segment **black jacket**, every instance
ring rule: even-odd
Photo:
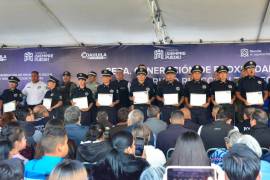
[[[256,123],[258,124],[252,127],[251,128],[250,133],[259,143],[261,147],[269,148],[270,146],[270,128],[269,128],[265,125],[260,123]]]

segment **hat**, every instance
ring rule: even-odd
[[[68,71],[64,71],[63,74],[63,76],[71,76],[71,73]]]
[[[101,71],[102,76],[112,76],[114,74],[109,70],[105,69]]]
[[[172,66],[169,66],[165,68],[165,74],[172,73],[176,74],[177,73],[177,69]]]
[[[83,80],[87,80],[88,76],[86,74],[82,73],[78,73],[77,76],[78,80],[82,79]]]
[[[138,68],[136,71],[136,75],[143,74],[146,76],[147,74],[147,70],[144,68]]]
[[[9,76],[8,79],[9,82],[17,83],[21,81],[15,76]]]
[[[156,167],[163,166],[166,162],[166,158],[164,154],[160,149],[156,149],[156,148],[152,146],[147,145],[145,146],[144,147],[145,152],[146,156],[146,159],[151,166]]]
[[[48,81],[48,82],[52,82],[57,83],[60,81],[58,79],[50,75]]]
[[[203,72],[203,68],[199,65],[196,65],[192,67],[191,72],[191,73],[195,72],[199,72],[202,73]]]
[[[244,64],[244,69],[253,68],[257,67],[256,66],[256,62],[252,61],[249,61]]]
[[[227,66],[223,65],[222,65],[218,67],[216,71],[218,73],[224,72],[228,72],[229,70]]]
[[[97,76],[97,73],[93,71],[90,71],[88,74],[88,76]]]
[[[123,72],[124,71],[123,68],[117,68],[116,71],[119,72]]]

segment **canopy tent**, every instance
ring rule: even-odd
[[[82,43],[86,45],[113,44],[121,43],[126,44],[149,44],[155,42],[159,42],[162,38],[160,34],[165,35],[174,43],[194,43],[205,42],[209,43],[228,42],[240,42],[241,39],[247,42],[255,42],[270,41],[270,9],[269,0],[225,0],[221,1],[213,0],[205,0],[203,1],[195,0],[109,0],[0,0],[0,44],[10,46],[70,46],[79,45]],[[154,22],[160,20],[160,28]]]

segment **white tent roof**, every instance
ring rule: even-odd
[[[121,42],[124,44],[140,43],[148,44],[159,40],[155,32],[149,4],[149,0],[0,0],[0,44],[5,44],[8,46],[34,46],[38,45],[49,46],[60,46],[86,44],[114,44]],[[154,0],[159,6],[166,28],[168,34],[174,43],[198,43],[201,38],[205,42],[239,42],[242,37],[249,42],[270,41],[270,13],[269,0],[206,0],[202,1],[196,0]]]

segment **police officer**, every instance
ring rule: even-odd
[[[137,79],[132,85],[131,83],[130,92],[130,100],[133,101],[133,109],[138,109],[142,111],[144,114],[146,120],[147,117],[147,110],[148,106],[152,103],[155,98],[155,92],[154,88],[153,83],[147,83],[146,80],[147,74],[147,70],[144,68],[138,68],[136,71]],[[145,92],[145,90],[148,94],[148,102],[147,102],[140,104],[136,104],[136,102],[134,102],[135,98],[133,94],[135,93],[133,92]]]
[[[129,108],[128,107],[130,106],[129,93],[129,89],[130,85],[128,81],[124,79],[124,76],[123,69],[119,68],[116,70],[115,77],[116,78],[113,82],[112,80],[112,84],[118,88],[119,92],[119,96],[120,104],[119,102],[118,108],[125,107]]]
[[[95,98],[95,93],[96,95],[98,85],[99,85],[101,84],[97,82],[97,73],[93,71],[90,71],[88,74],[88,82],[86,83],[86,87],[90,89],[91,90],[93,94],[93,98]]]
[[[98,86],[96,96],[96,106],[98,107],[98,111],[105,111],[107,112],[109,117],[109,121],[113,124],[117,124],[117,115],[115,107],[119,102],[119,93],[117,87],[111,83],[112,75],[114,74],[109,70],[105,69],[101,71],[102,77],[102,84]],[[110,105],[101,105],[98,98],[99,94],[111,94],[112,96],[112,101]]]
[[[181,83],[176,79],[176,75],[177,71],[176,68],[172,67],[173,66],[169,66],[165,68],[165,80],[163,80],[158,83],[157,90],[157,98],[161,103],[162,101],[163,105],[161,112],[161,119],[168,123],[172,112],[179,108],[179,106],[183,103],[184,99],[184,89]],[[164,94],[177,94],[178,98],[177,104],[169,105],[164,104],[164,99]]]
[[[211,99],[211,100],[214,105],[218,105],[218,104],[228,109],[230,109],[231,113],[234,114],[234,107],[233,105],[236,98],[235,95],[235,89],[236,87],[234,82],[227,79],[228,77],[228,72],[229,70],[227,66],[223,65],[222,65],[218,67],[216,71],[217,72],[218,80],[213,81],[210,85]],[[215,96],[217,92],[222,92],[220,91],[225,91],[230,94],[231,97],[230,102],[224,103],[222,103],[216,102]],[[234,117],[230,117],[233,119],[234,121]]]
[[[5,104],[9,102],[16,101],[16,105],[17,105],[23,100],[23,96],[21,91],[17,89],[18,83],[20,80],[15,76],[9,76],[8,79],[9,83],[8,84],[9,89],[5,89],[0,97],[0,114],[3,107],[3,104]]]
[[[192,67],[191,72],[192,80],[187,82],[185,86],[185,102],[188,108],[190,109],[192,118],[193,121],[198,124],[203,125],[210,123],[209,115],[208,111],[208,107],[210,103],[210,91],[208,83],[202,80],[201,79],[202,74],[203,70],[201,66],[200,65],[196,65]],[[191,97],[194,93],[194,95],[199,94],[204,95],[206,96],[205,103],[200,106],[193,106],[189,103],[191,103]]]
[[[59,84],[59,80],[52,76],[49,76],[48,83],[47,81],[47,86],[49,90],[46,93],[44,97],[50,101],[51,101],[51,106],[47,109],[49,112],[51,118],[54,119],[58,119],[60,111],[59,110],[60,108],[63,104],[62,100],[62,96],[59,89],[57,87],[58,82]],[[43,101],[44,103],[44,98]]]
[[[256,64],[254,61],[249,61],[244,64],[244,68],[247,75],[239,80],[236,92],[236,97],[246,106],[252,106],[258,108],[262,108],[263,104],[263,102],[255,104],[250,104],[247,100],[247,93],[254,92],[261,93],[262,95],[263,101],[264,101],[268,98],[268,94],[267,87],[266,83],[262,78],[255,76],[255,72]]]
[[[86,88],[86,85],[87,75],[83,73],[79,73],[77,74],[78,82],[79,86],[74,89],[71,94],[71,104],[76,106],[76,103],[74,102],[74,98],[81,98],[85,97],[87,98],[88,106],[89,107],[80,109],[81,111],[81,125],[85,126],[89,126],[91,123],[95,121],[96,120],[91,119],[91,109],[93,105],[94,100],[93,99],[92,91],[90,89]]]

